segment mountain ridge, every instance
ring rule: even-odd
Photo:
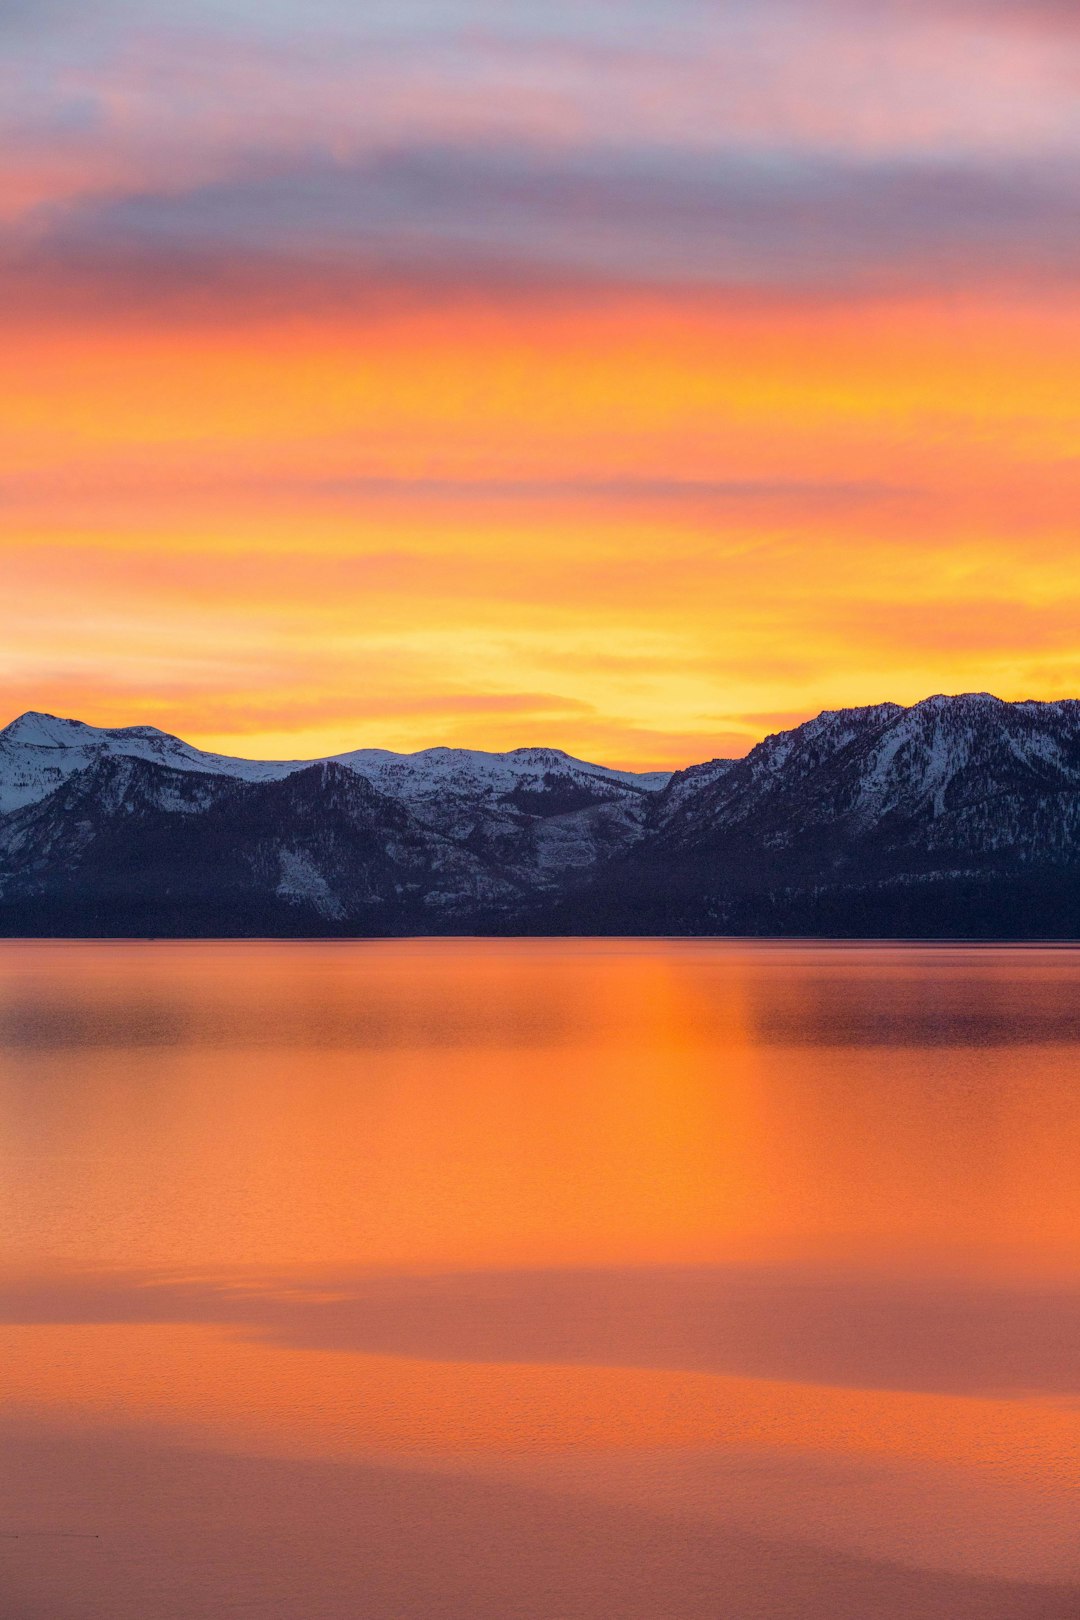
[[[342,934],[473,933],[685,933],[1067,937],[1080,936],[1080,700],[1006,702],[985,692],[829,711],[762,740],[741,760],[710,760],[674,773],[613,772],[554,749],[524,748],[502,754],[436,748],[409,755],[363,749],[317,761],[245,761],[203,752],[150,726],[107,730],[30,711],[0,732],[0,932],[19,933]]]
[[[33,710],[23,713],[0,730],[0,814],[45,795],[46,789],[102,752],[148,758],[178,769],[255,781],[278,780],[314,764],[338,763],[372,779],[395,778],[404,789],[423,790],[425,776],[434,783],[445,780],[448,768],[477,777],[486,767],[496,779],[515,781],[556,765],[647,791],[658,791],[669,779],[671,772],[630,772],[592,764],[557,749],[524,746],[502,753],[437,746],[406,754],[379,748],[350,750],[312,760],[260,760],[212,753],[153,726],[106,728]],[[13,751],[21,749],[26,756],[37,755],[40,778],[28,770],[33,760],[27,757],[25,783],[16,787],[11,780]]]

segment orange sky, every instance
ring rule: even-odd
[[[0,552],[10,603],[0,662],[6,719],[31,706],[106,724],[150,722],[228,752],[296,756],[364,746],[552,744],[615,764],[671,766],[730,752],[822,708],[970,689],[1041,698],[1080,692],[1077,136],[1077,31],[1067,9],[960,0],[937,10],[891,0],[856,20],[843,1],[769,0],[765,7],[631,4],[615,32],[607,8],[555,6],[538,39],[525,7],[453,0],[440,26],[375,6],[362,23],[333,0],[263,13],[241,0],[132,17],[104,1],[76,20],[62,9],[1,23],[26,88],[3,116],[5,197],[0,228]]]

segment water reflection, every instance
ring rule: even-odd
[[[697,1620],[713,1615],[1054,1620],[1076,1612],[1080,1346],[1080,953],[1057,949],[842,947],[586,941],[299,945],[192,944],[0,946],[0,1359],[16,1473],[0,1479],[5,1526],[105,1522],[112,1551],[48,1560],[30,1540],[0,1544],[0,1567],[20,1619],[212,1620],[246,1608],[285,1617],[572,1616]]]
[[[0,1325],[210,1323],[230,1328],[247,1339],[293,1347],[446,1361],[577,1364],[701,1371],[805,1383],[982,1395],[1073,1394],[1080,1389],[1080,1289],[958,1279],[888,1278],[818,1269],[741,1266],[460,1272],[411,1275],[332,1271],[181,1276],[117,1271],[58,1271],[0,1275]]]
[[[1044,1045],[1072,1047],[1080,1040],[1080,1004],[1077,1000],[1076,964],[1072,951],[1053,947],[1002,951],[967,947],[900,947],[880,948],[836,946],[816,952],[817,960],[789,959],[790,972],[746,976],[752,1026],[756,1041],[795,1045],[974,1048]]]

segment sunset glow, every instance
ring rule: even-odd
[[[0,658],[7,719],[30,706],[108,726],[148,721],[216,750],[293,757],[353,747],[548,743],[613,764],[668,767],[731,752],[823,708],[979,688],[1010,698],[1080,693],[1078,184],[1080,35],[1074,6],[1025,0],[772,0],[402,4],[93,1],[3,8],[0,31],[10,76],[0,119],[0,552],[12,613]]]

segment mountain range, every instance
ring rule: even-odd
[[[0,933],[10,936],[326,936],[479,933],[564,933],[810,935],[842,937],[1074,937],[1080,935],[1080,701],[1006,703],[985,693],[827,712],[766,739],[741,760],[717,759],[673,774],[613,771],[543,747],[498,754],[438,747],[407,756],[370,748],[316,761],[253,761],[206,753],[149,726],[107,730],[43,714],[27,713],[0,732]]]

